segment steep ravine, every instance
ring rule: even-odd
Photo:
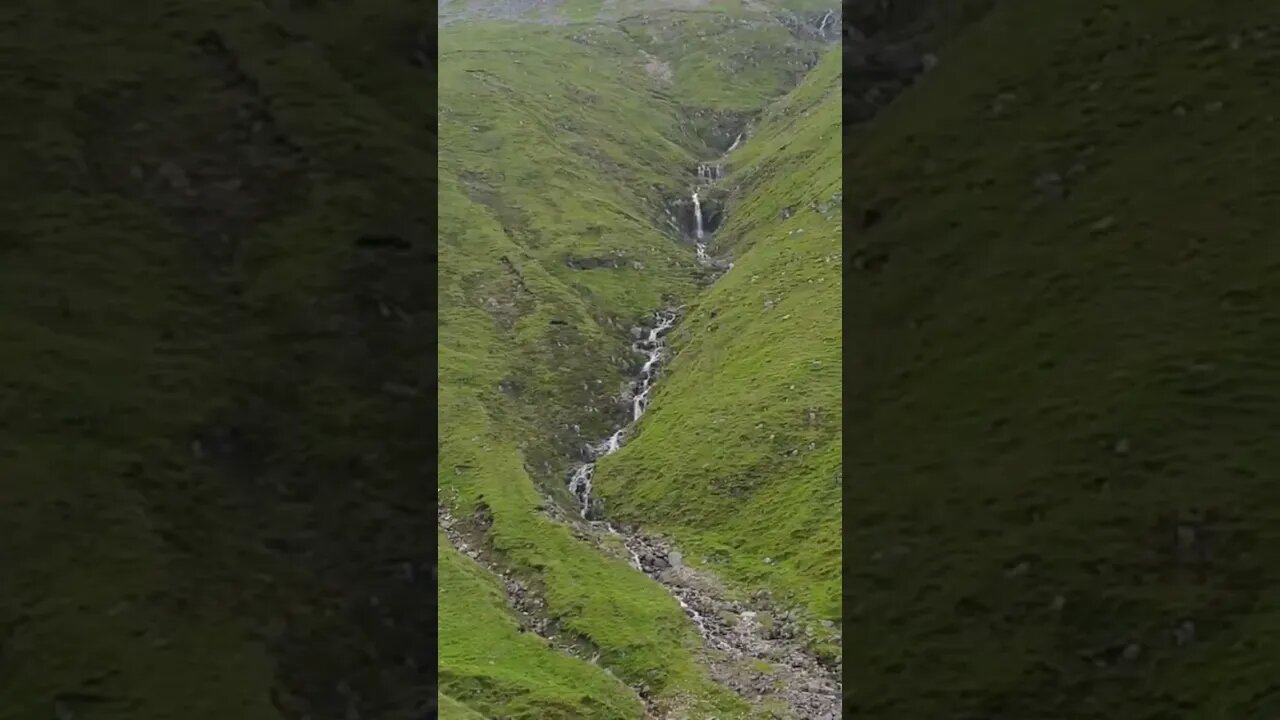
[[[767,591],[758,592],[748,599],[739,599],[713,573],[688,566],[672,541],[606,519],[603,506],[592,493],[592,480],[598,460],[621,449],[646,409],[667,356],[666,336],[679,320],[680,307],[666,307],[632,329],[635,353],[645,356],[626,399],[630,406],[629,420],[605,438],[584,448],[584,458],[569,475],[568,488],[578,502],[577,513],[564,513],[554,499],[547,497],[543,507],[553,519],[573,526],[576,536],[593,543],[603,554],[616,555],[665,588],[675,599],[703,638],[702,658],[713,680],[761,710],[796,720],[833,720],[841,714],[840,662],[826,663],[808,649],[807,620],[797,611],[773,607]],[[528,630],[537,633],[557,648],[595,663],[599,651],[581,638],[564,637],[544,612],[545,605],[531,587],[511,576],[471,542],[442,505],[439,522],[449,540],[460,551],[481,563],[500,578],[510,603]],[[696,184],[689,190],[694,214],[692,232],[698,264],[719,275],[733,264],[710,258],[706,241],[713,230],[705,230],[700,196],[725,175],[721,162],[699,164]],[[645,685],[633,686],[655,720],[667,717],[655,706]],[[471,523],[482,531],[483,516]],[[627,549],[624,557],[617,550],[618,544]],[[740,145],[741,135],[726,154]]]

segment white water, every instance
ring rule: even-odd
[[[833,11],[828,10],[822,19],[819,25],[818,31],[820,34],[824,32],[828,24],[833,16]]]
[[[699,195],[696,191],[692,193],[692,201],[694,206],[695,220],[695,229],[696,237],[700,240],[704,238],[703,219]]]
[[[741,132],[736,138],[732,145],[726,150],[726,154],[730,153],[738,147],[741,142],[743,138],[743,134]]]
[[[698,189],[707,187],[719,181],[724,176],[724,166],[719,163],[700,163],[697,168],[698,184],[691,190],[691,199],[693,204],[695,225],[694,229],[696,258],[699,262],[704,264],[710,262],[705,241],[707,233],[701,200]],[[736,147],[743,137],[740,133],[730,150]]]
[[[657,371],[665,349],[663,336],[674,324],[677,317],[675,311],[667,310],[655,314],[655,324],[644,337],[633,344],[632,349],[646,357],[633,388],[631,421],[599,443],[587,445],[586,452],[588,461],[576,467],[570,479],[569,488],[579,502],[582,519],[589,519],[592,497],[592,480],[596,461],[621,449],[626,432],[633,423],[639,419],[647,408],[649,395],[657,378]],[[639,568],[639,560],[632,551],[633,565]],[[618,533],[606,523],[607,529],[614,534]]]

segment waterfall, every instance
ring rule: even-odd
[[[730,147],[725,152],[727,154],[731,152],[737,148],[741,142],[744,134],[740,133]]]
[[[828,10],[823,17],[819,25],[818,30],[819,34],[823,34],[829,22],[833,16],[833,11]]]
[[[703,219],[699,197],[696,191],[692,193],[692,201],[694,206],[695,220],[695,230],[696,236],[700,241],[704,236],[703,223]]]
[[[655,314],[656,325],[648,331],[646,336],[633,344],[633,349],[646,357],[635,382],[632,403],[631,421],[599,443],[586,445],[585,452],[588,461],[576,467],[569,481],[569,490],[579,501],[581,518],[588,519],[592,508],[592,481],[596,460],[620,450],[626,430],[647,410],[649,394],[657,378],[657,370],[664,352],[663,336],[674,324],[677,318],[675,311],[665,311]],[[611,532],[616,532],[609,526]]]

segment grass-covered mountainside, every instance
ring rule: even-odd
[[[394,1],[268,4],[252,0],[132,3],[18,1],[0,7],[2,212],[0,243],[0,718],[209,719],[422,717],[434,701],[432,536],[430,466],[432,333],[434,256],[427,203],[434,193],[430,18],[417,3]]]
[[[538,14],[505,23],[477,4],[448,3],[440,8],[439,487],[451,530],[468,538],[469,555],[442,541],[439,622],[441,704],[457,717],[630,718],[654,717],[748,717],[748,704],[709,675],[699,632],[666,588],[627,565],[625,550],[584,534],[565,481],[584,444],[602,439],[628,419],[628,405],[618,401],[638,365],[630,329],[657,309],[697,301],[708,278],[683,231],[690,219],[689,192],[698,162],[716,158],[771,101],[797,107],[783,96],[825,52],[829,58],[805,92],[828,99],[811,125],[825,127],[828,156],[811,192],[831,195],[836,185],[838,59],[818,34],[786,23],[818,21],[824,11],[792,12],[776,7],[629,8],[620,21],[598,22],[569,3],[550,19]],[[827,588],[835,570],[836,529],[829,522],[813,529],[820,555],[811,569],[777,551],[778,575],[735,574],[743,588]],[[807,159],[780,147],[773,131],[735,151],[758,158],[753,192],[763,198],[768,171],[785,180]],[[830,370],[794,380],[835,420],[822,437],[826,454],[839,420],[833,339],[822,355]],[[837,224],[796,218],[813,226],[813,246],[833,255]],[[767,244],[763,227],[783,222],[772,206],[760,215],[761,237],[740,237],[733,252]],[[706,526],[726,542],[755,532],[750,526],[715,526],[716,509],[707,507]],[[509,610],[511,583],[535,609],[535,619]],[[627,520],[661,526],[658,507],[633,508]],[[838,472],[838,453],[814,466],[813,476]],[[834,494],[814,501],[824,518],[838,512]],[[713,352],[690,346],[680,356],[718,362]],[[672,462],[701,439],[690,437],[672,447]],[[838,285],[833,263],[826,274],[832,299]],[[691,488],[684,502],[696,507],[700,494]],[[724,441],[750,442],[725,428]],[[667,399],[655,398],[655,425]],[[684,330],[690,341],[705,331]],[[824,610],[835,602],[826,589]],[[775,519],[792,511],[778,506]]]
[[[846,259],[846,400],[848,407],[844,625],[849,642],[846,712],[866,718],[1263,718],[1280,712],[1280,565],[1275,552],[1280,509],[1276,351],[1280,350],[1280,247],[1275,236],[1280,217],[1280,124],[1273,86],[1280,77],[1280,9],[1273,3],[1245,0],[1208,4],[1183,0],[1046,0],[1034,3],[1000,2],[937,52],[938,64],[866,124],[854,126],[844,138],[852,254]]]

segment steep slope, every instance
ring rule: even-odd
[[[435,271],[423,198],[433,194],[430,76],[419,63],[427,20],[414,3],[385,1],[288,10],[252,0],[210,3],[12,2],[0,9],[0,96],[10,109],[0,121],[5,228],[0,239],[0,493],[0,718],[256,718],[419,717],[431,703],[431,541],[428,431],[432,300],[421,279]]]
[[[1280,511],[1273,393],[1280,382],[1275,227],[1280,217],[1280,186],[1270,160],[1280,151],[1280,131],[1270,91],[1280,71],[1280,17],[1271,2],[1046,1],[1032,4],[1005,2],[939,52],[939,65],[873,120],[846,136],[852,241],[845,311],[851,340],[845,360],[851,466],[846,509],[845,630],[852,639],[846,708],[861,717],[1206,718],[1268,717],[1280,711],[1276,536]]]
[[[598,486],[609,512],[673,536],[689,557],[749,586],[763,586],[778,593],[784,603],[799,603],[831,622],[839,618],[840,428],[840,305],[839,301],[840,189],[840,57],[832,52],[786,100],[768,112],[743,146],[727,157],[729,176],[721,184],[736,187],[724,224],[713,237],[712,252],[732,252],[735,266],[691,306],[673,341],[675,355],[667,379],[657,387],[651,412],[642,419],[635,440],[600,464]]]
[[[440,285],[440,438],[441,566],[499,575],[505,597],[478,594],[463,580],[441,584],[441,688],[447,697],[489,717],[745,717],[754,713],[721,662],[711,661],[698,625],[669,590],[629,564],[628,539],[581,518],[565,484],[585,445],[606,437],[629,416],[628,393],[638,361],[631,351],[632,327],[654,312],[692,297],[708,277],[682,230],[692,220],[687,185],[699,161],[734,143],[748,113],[783,90],[821,46],[820,39],[794,34],[769,13],[733,9],[719,13],[651,13],[629,18],[624,25],[464,22],[447,24],[441,34]],[[715,57],[758,64],[762,72],[735,77],[753,95],[707,95],[679,68]],[[545,644],[523,642],[519,656],[506,651],[512,635],[478,643],[465,610],[479,603],[493,619],[504,615]]]

